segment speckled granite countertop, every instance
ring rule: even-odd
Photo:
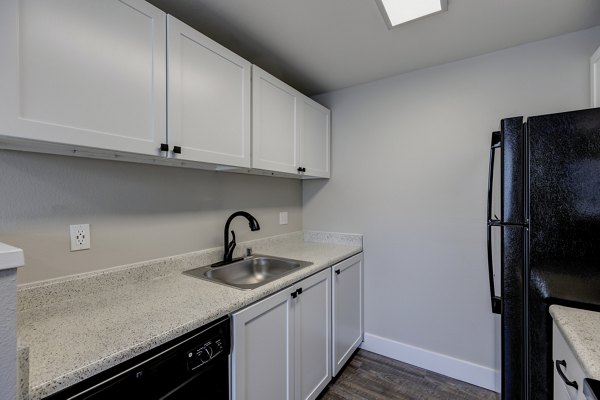
[[[222,255],[222,249],[213,249],[49,281],[20,286],[18,290],[18,319],[17,334],[20,348],[29,348],[28,373],[29,399],[40,399],[133,357],[220,317],[242,308],[325,268],[362,251],[362,236],[313,232],[299,232],[239,244],[235,254],[242,254],[249,246],[257,253],[309,261],[312,265],[251,291],[244,291],[183,275],[182,271],[218,261]]]
[[[564,337],[584,371],[587,377],[600,380],[600,312],[597,312],[555,305],[550,305],[550,312],[558,328]]]

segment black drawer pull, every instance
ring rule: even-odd
[[[335,272],[337,275],[340,275],[341,271],[340,269],[336,269]]]
[[[180,146],[174,146],[173,149],[173,153],[177,154],[181,154],[182,151]]]
[[[170,149],[169,148],[168,144],[164,143],[161,143],[160,147],[160,151],[162,152],[166,152]]]
[[[296,290],[296,292],[298,295],[302,294],[303,290],[304,289],[300,288]]]
[[[297,291],[295,291],[291,293],[291,297],[295,299],[295,297],[296,299],[298,295]]]
[[[568,379],[562,370],[561,367],[562,366],[566,368],[567,366],[566,361],[564,360],[556,360],[555,363],[557,371],[559,375],[565,384],[574,388],[578,391],[578,385],[576,381],[569,381]]]

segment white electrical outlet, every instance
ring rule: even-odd
[[[279,215],[279,224],[282,225],[287,225],[288,223],[288,212],[280,212]]]
[[[70,225],[70,251],[76,251],[90,249],[91,245],[90,228],[90,224],[81,224],[77,225]]]

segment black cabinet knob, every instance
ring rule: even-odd
[[[296,292],[298,295],[302,294],[302,290],[303,292],[302,288],[300,288],[296,290]]]
[[[302,167],[298,167],[297,170],[299,172],[306,172],[306,168]]]
[[[166,152],[170,149],[169,148],[168,144],[164,143],[161,143],[160,147],[160,151],[162,152]]]
[[[297,295],[297,291],[295,291],[291,293],[291,297],[295,299],[296,298],[298,294]]]
[[[174,146],[173,149],[173,153],[177,154],[181,154],[182,151],[180,146]]]
[[[342,270],[339,269],[335,270],[336,275],[340,275],[341,271]]]

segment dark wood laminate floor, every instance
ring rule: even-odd
[[[455,400],[496,400],[500,398],[498,394],[464,382],[460,381],[360,349],[350,360],[340,376],[325,389],[319,398],[321,400]]]

